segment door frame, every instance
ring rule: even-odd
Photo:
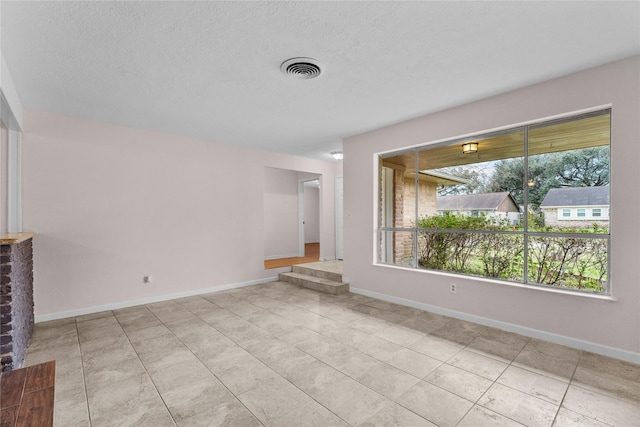
[[[335,183],[334,191],[335,197],[335,224],[336,246],[336,253],[335,258],[341,261],[344,257],[344,248],[343,243],[344,225],[343,184],[343,176],[335,176]]]

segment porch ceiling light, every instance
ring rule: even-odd
[[[335,151],[331,152],[332,157],[337,160],[342,160],[343,158],[343,152],[341,151]]]
[[[478,143],[474,142],[469,142],[462,145],[462,150],[463,154],[470,154],[478,152]]]

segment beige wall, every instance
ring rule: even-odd
[[[437,309],[452,314],[528,334],[640,362],[640,271],[637,267],[640,250],[640,230],[637,226],[637,214],[640,210],[640,195],[635,184],[640,181],[640,71],[640,56],[631,58],[581,72],[346,139],[344,143],[345,159],[345,209],[353,214],[345,220],[345,256],[344,275],[349,278],[352,289]],[[612,298],[602,298],[503,283],[496,281],[431,272],[372,265],[372,226],[375,222],[375,154],[448,138],[487,131],[536,120],[608,105],[612,106],[611,150],[612,230],[611,258]],[[458,293],[448,292],[451,281],[457,283]]]
[[[275,276],[280,270],[264,270],[263,173],[265,167],[302,171],[323,176],[320,198],[320,232],[321,256],[328,259],[335,257],[334,163],[242,148],[196,139],[26,110],[23,142],[23,214],[25,230],[38,233],[34,240],[35,311],[38,319],[66,316],[118,305],[130,305],[150,299],[200,292],[209,288],[247,283]],[[143,284],[144,275],[152,275],[152,284]]]
[[[263,180],[264,191],[263,195],[264,217],[264,255],[266,260],[299,256],[298,198],[298,171],[266,167],[265,166]]]
[[[310,187],[304,186],[304,231],[305,243],[319,243],[319,189],[315,187]]]
[[[7,224],[8,212],[7,208],[8,196],[8,130],[0,120],[0,201],[0,234],[6,233],[8,229]]]

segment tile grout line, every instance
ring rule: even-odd
[[[506,418],[519,424],[522,424],[515,420],[510,417],[487,408],[482,405],[478,403],[488,392],[497,382],[504,372],[511,366],[513,361],[517,356],[517,354],[507,366],[496,379],[492,381],[491,385],[484,391],[465,415],[461,418],[459,422],[460,422],[470,413],[474,406],[479,406],[486,410],[497,413],[502,416]],[[518,355],[523,351],[526,345],[518,352]]]
[[[555,405],[555,403],[549,401],[530,394],[498,382],[500,378],[509,367],[512,367],[524,370],[530,373],[539,375],[549,379],[565,382],[548,375],[533,371],[524,367],[518,366],[513,364],[519,355],[523,352],[526,347],[533,339],[530,338],[527,343],[509,363],[507,367],[496,379],[492,384],[478,400],[479,401],[489,390],[493,385],[497,384],[528,396],[536,398],[548,403]],[[571,383],[571,378],[566,384],[566,388],[563,397],[557,407],[554,417],[550,425],[554,424],[556,419],[569,387]],[[577,368],[580,359],[582,355],[582,351],[581,350],[578,361],[575,366],[571,377],[572,378]],[[521,423],[504,414],[499,414],[511,420],[520,424]],[[484,409],[496,412],[481,405]]]
[[[570,378],[564,393],[563,394],[562,398],[559,403],[558,408],[554,417],[552,425],[555,423],[566,397],[571,386],[573,382],[573,379],[577,370],[581,360],[584,352],[581,350],[577,361]],[[583,414],[580,414],[588,418],[590,418]]]
[[[345,372],[333,366],[302,349],[298,346],[300,343],[294,345],[283,341],[281,341],[287,344],[309,356],[326,366],[337,371],[361,385],[367,388],[380,396],[384,399],[395,403],[394,401],[363,384]],[[350,423],[344,419],[327,407],[293,383],[287,378],[278,373],[283,378],[304,393],[321,406],[349,425]],[[287,318],[268,309],[270,312],[285,319],[293,322],[303,327],[328,339],[334,340],[337,344],[345,345],[331,337],[300,324],[300,323]],[[295,307],[317,315],[326,319],[342,323],[340,322],[322,315],[322,314],[313,312],[304,307],[286,302],[284,303],[288,305],[292,305]],[[370,417],[365,420],[365,423],[368,419],[372,418],[386,407],[386,402],[385,405],[377,411]],[[264,330],[258,324],[257,326]],[[354,304],[358,306],[362,304]],[[276,336],[275,339],[279,339]],[[289,413],[294,410],[287,412]],[[368,355],[366,356],[373,357]]]
[[[412,351],[427,357],[432,357],[427,354],[414,350],[406,345],[396,343],[385,338],[380,337],[371,332],[369,328],[376,325],[363,324],[364,330],[351,324],[357,320],[349,320],[350,316],[342,315],[340,312],[356,314],[363,319],[369,319],[376,320],[383,323],[385,328],[393,326],[404,328],[413,329],[413,328],[391,320],[386,317],[378,317],[369,313],[360,311],[356,308],[365,306],[380,310],[387,313],[396,313],[392,308],[381,309],[375,306],[368,305],[367,302],[356,302],[355,304],[337,299],[335,302],[330,299],[323,301],[311,301],[311,304],[303,304],[304,294],[295,299],[295,295],[283,302],[284,306],[274,307],[262,307],[253,303],[249,298],[254,296],[258,296],[272,300],[278,301],[273,294],[253,291],[250,293],[229,293],[234,299],[229,299],[229,303],[226,307],[217,304],[212,300],[201,297],[197,298],[233,315],[236,319],[241,319],[249,324],[258,328],[267,334],[266,339],[273,339],[281,342],[286,345],[296,349],[309,356],[323,365],[333,369],[379,396],[386,402],[382,407],[374,412],[365,422],[374,417],[387,407],[391,402],[423,419],[427,419],[401,404],[395,400],[399,398],[391,398],[384,395],[363,383],[358,380],[361,376],[355,377],[338,368],[331,365],[299,347],[303,343],[315,339],[312,337],[300,342],[295,339],[291,342],[283,340],[255,322],[256,318],[252,316],[259,313],[246,312],[241,305],[236,306],[238,311],[234,311],[234,301],[252,306],[261,311],[267,312],[303,328],[350,350],[356,351],[378,363],[382,363],[408,375],[418,380],[417,384],[424,382],[453,395],[471,402],[469,399],[434,383],[430,382],[424,379],[438,369],[445,365],[454,367],[470,374],[475,375],[487,379],[487,378],[464,368],[459,368],[451,364],[451,360],[464,351],[468,351],[478,356],[493,360],[500,362],[506,362],[506,357],[497,358],[498,354],[483,353],[481,349],[476,349],[471,347],[476,339],[485,335],[491,329],[486,329],[478,334],[474,334],[472,341],[458,349],[456,353],[448,357],[445,361],[438,360],[439,365],[422,378],[416,376],[392,365],[388,362],[389,358],[380,359],[382,353],[378,351],[379,342],[375,342],[368,346],[366,342],[358,340],[351,343],[340,341],[326,334],[327,330],[321,326],[318,330],[307,327],[305,323],[305,316],[295,316],[303,320],[293,320],[275,311],[283,307],[287,307],[334,322],[341,327],[349,328],[355,332],[363,334],[361,337],[354,336],[366,340],[366,336],[394,344],[400,347],[393,354],[403,349]],[[507,419],[517,422],[510,417],[478,404],[478,403],[488,392],[493,387],[497,384],[520,393],[529,397],[536,398],[551,404],[555,403],[539,397],[537,395],[517,389],[499,382],[502,377],[507,370],[512,367],[552,380],[560,381],[567,385],[561,399],[559,399],[552,422],[556,422],[567,396],[570,387],[575,387],[625,403],[630,403],[624,398],[599,392],[597,388],[595,391],[576,385],[575,380],[576,375],[581,362],[584,358],[586,353],[583,349],[579,351],[577,361],[573,367],[572,374],[566,383],[564,377],[560,380],[555,376],[551,376],[553,370],[547,371],[543,369],[541,372],[536,371],[538,363],[520,366],[515,364],[517,359],[525,350],[532,341],[530,337],[522,348],[518,351],[516,355],[510,359],[506,366],[481,395],[473,403],[470,409],[465,412],[458,422],[460,422],[465,419],[476,405],[485,410],[499,414]],[[246,334],[236,335],[237,341],[219,330],[214,326],[216,321],[210,323],[206,321],[192,310],[197,309],[197,307],[189,308],[177,302],[175,304],[181,306],[185,313],[189,313],[195,317],[202,321],[212,329],[249,354],[258,361],[266,368],[277,374],[277,376],[292,385],[310,399],[318,404],[342,421],[346,421],[339,416],[274,369],[263,360],[266,360],[257,356],[246,347],[248,342],[245,338]],[[246,410],[254,416],[257,422],[264,425],[262,421],[238,399],[238,398],[211,370],[186,343],[176,335],[176,333],[147,305],[142,306],[186,348],[189,349],[190,353],[209,371]],[[87,354],[83,349],[80,338],[79,328],[80,322],[76,315],[74,322],[76,337],[76,342],[80,351],[80,362],[82,372],[86,406],[89,419],[89,424],[92,425],[91,412],[87,390],[87,378],[85,370],[85,361],[84,359]],[[142,361],[140,354],[136,349],[131,340],[129,333],[126,332],[121,322],[113,311],[109,311],[110,315],[114,317],[120,329],[125,335],[132,348],[136,353],[137,359],[141,362],[146,374],[151,380],[158,395],[167,409],[174,424],[177,424],[162,395],[159,391],[145,364]],[[436,335],[424,332],[419,328],[420,325],[416,324],[416,331],[421,333],[422,337],[417,339],[416,342],[425,337],[434,337],[445,340],[446,338]],[[285,417],[292,412],[310,403],[310,400],[289,410],[281,415],[278,419]],[[554,352],[549,353],[543,353],[543,355],[556,359],[565,359],[563,355],[556,356]],[[452,343],[460,344],[465,341],[458,341],[457,335],[452,337]],[[313,311],[315,307],[324,307],[330,308],[322,313],[323,310]],[[579,412],[575,413],[587,419],[596,419]],[[406,319],[410,319],[414,316],[406,312]],[[335,308],[335,314],[339,320],[330,316],[334,315],[333,310]],[[370,350],[371,354],[360,349],[362,348]],[[235,332],[235,329],[229,329],[228,333]],[[358,347],[359,343],[363,344],[365,347]],[[408,391],[406,389],[400,396]],[[459,339],[465,339],[464,335]],[[248,319],[253,317],[254,321]],[[323,333],[318,331],[323,329]],[[240,342],[246,343],[241,345]],[[286,295],[285,291],[282,295]]]
[[[478,403],[487,393],[495,384],[501,384],[497,381],[512,364],[513,362],[524,349],[530,340],[529,340],[511,360],[507,365],[503,371],[493,380],[491,384],[476,400],[473,404],[471,408],[461,417],[457,424],[461,422],[473,409],[476,406],[482,407],[483,409],[491,411],[496,413],[506,418],[519,424],[522,424],[515,420],[510,417],[492,410],[483,406]],[[471,342],[462,349],[456,353],[456,355],[465,350],[470,351],[483,357],[484,355],[477,353],[470,348]],[[489,330],[487,329],[477,336],[479,337],[485,334]],[[495,359],[489,356],[485,356],[486,357],[501,362],[501,360]],[[466,372],[473,373],[462,368],[458,368]],[[455,355],[449,358],[445,363],[452,359]],[[482,378],[489,379],[484,377]]]
[[[294,347],[314,358],[324,364],[342,373],[356,382],[361,385],[367,388],[373,392],[379,395],[383,398],[413,413],[421,418],[430,422],[432,422],[421,415],[408,408],[395,400],[381,394],[376,390],[373,389],[365,384],[361,383],[358,379],[353,377],[347,373],[333,366],[329,365],[325,362],[321,360],[316,358],[314,355],[309,353],[295,345]],[[291,304],[296,307],[325,318],[329,320],[335,321],[342,324],[352,328],[363,333],[367,334],[382,340],[392,343],[409,350],[415,351],[419,354],[423,354],[404,345],[399,344],[377,336],[365,331],[362,331],[359,329],[351,327],[348,323],[333,319],[307,309],[306,307],[302,307],[295,304]],[[444,391],[452,394],[460,398],[470,401],[464,397],[458,395],[437,385],[424,380],[424,378],[420,378],[413,375],[399,368],[399,370],[418,379],[418,382],[423,381]],[[367,354],[355,348],[354,350],[373,358],[377,360],[382,363],[384,363],[393,368],[398,369],[393,366],[388,364],[386,361],[378,359],[375,357]],[[314,330],[310,329],[312,331],[318,333],[324,337],[332,340],[341,345],[345,345],[345,344],[330,337]],[[453,355],[446,360],[449,360],[460,352],[468,347],[469,345],[462,347]],[[395,326],[400,326],[394,322],[384,321],[384,323],[389,323],[388,327]],[[375,317],[371,316],[366,313],[360,313],[367,318],[371,318],[377,320]],[[378,413],[384,409],[384,406],[377,411],[370,417],[368,419],[372,418]],[[362,305],[367,305],[362,303],[357,303],[347,309],[351,309],[354,307]],[[423,337],[417,339],[416,342],[421,339],[427,336],[434,336],[426,333],[422,333]],[[471,402],[474,404],[461,419],[462,420],[466,415],[473,407],[477,403]],[[448,362],[435,359],[441,362],[439,367]],[[386,311],[390,310],[381,309],[379,310]],[[351,346],[347,346],[348,348],[352,348]],[[274,314],[279,315],[279,314],[274,312]],[[286,302],[287,305],[291,303]],[[479,336],[483,334],[478,334]],[[432,356],[424,355],[430,357]],[[324,407],[319,401],[319,403]],[[337,307],[344,308],[339,306]],[[478,375],[473,373],[471,374]],[[290,319],[284,318],[290,320]]]
[[[76,334],[78,342],[78,347],[80,354],[80,359],[82,370],[83,383],[85,398],[87,406],[87,413],[89,420],[90,427],[93,425],[91,413],[91,407],[89,401],[86,380],[86,376],[84,364],[84,360],[81,342],[80,341],[80,335],[78,325],[78,319],[76,315],[75,319]]]
[[[186,310],[202,320],[219,333],[224,336],[231,341],[236,345],[246,351],[250,354],[267,368],[271,370],[281,378],[286,381],[314,401],[343,421],[348,424],[349,424],[346,420],[342,419],[338,414],[336,414],[328,408],[327,408],[319,402],[312,396],[307,393],[281,374],[263,362],[263,361],[248,350],[239,343],[216,328],[211,324],[207,322],[198,315],[193,312],[187,308]],[[222,309],[226,310],[243,319],[247,321],[253,325],[261,329],[266,331],[269,335],[273,335],[272,334],[259,326],[247,320],[230,310],[223,307],[204,298],[203,299],[212,304]],[[248,408],[244,404],[238,397],[240,395],[236,395],[230,390],[228,391],[234,395],[234,396],[248,411],[252,413],[257,420],[262,424],[259,418]],[[299,406],[288,411],[279,418],[283,418],[283,417],[299,408],[305,404]],[[322,363],[325,363],[311,355],[310,356]],[[240,393],[243,394],[253,389],[253,388]],[[218,379],[226,388],[226,385],[218,378]],[[209,370],[208,366],[203,363],[204,366]],[[246,303],[255,305],[250,302]],[[279,315],[279,314],[271,312],[274,314]],[[274,339],[279,339],[275,336]],[[197,356],[194,352],[194,356],[198,357]],[[283,343],[289,344],[283,341]],[[298,349],[302,352],[303,350]],[[215,376],[213,372],[211,373]],[[259,308],[261,307],[255,306]],[[296,348],[298,347],[292,346]]]
[[[329,408],[328,408],[312,396],[307,393],[277,371],[272,368],[264,363],[261,359],[256,356],[240,344],[220,331],[219,332],[232,341],[241,348],[242,348],[262,363],[268,368],[275,372],[278,376],[286,381],[299,390],[311,399],[343,421],[348,424],[349,423]],[[328,364],[324,361],[309,353],[295,345],[283,341],[276,337],[272,337],[275,339],[293,347],[315,359],[315,360],[332,369],[334,369],[339,372],[375,393],[382,397],[384,399],[397,404],[395,401],[385,396],[365,385],[361,383],[355,378],[335,367]],[[232,311],[225,308],[221,306],[218,306],[231,312],[235,315],[247,321],[253,325],[265,331],[270,335],[272,335],[269,331],[250,321]],[[300,325],[300,323],[296,322],[266,308],[266,310],[286,320],[288,320],[306,328],[304,325]],[[332,338],[313,330],[314,329],[307,328],[311,331],[319,334],[326,338],[334,340],[337,344],[344,345],[344,344],[339,342]],[[294,306],[298,308],[301,308],[312,313],[314,312],[309,311],[302,307],[292,304],[285,302],[285,304]],[[294,408],[284,414],[281,418],[299,408]],[[381,411],[385,407],[383,407],[374,413],[371,418]],[[250,301],[242,300],[247,303],[253,305]],[[314,313],[319,315],[319,316],[324,317],[324,316]],[[216,306],[218,304],[212,303]],[[199,317],[197,314],[193,313],[195,315]],[[334,319],[326,318],[332,320]],[[421,415],[420,417],[424,419]],[[257,306],[255,307],[262,308]],[[212,301],[206,300],[210,302]]]
[[[218,307],[222,309],[227,310],[232,313],[239,318],[246,320],[244,317],[235,312],[224,307],[220,306],[209,300],[205,300],[209,303]],[[209,323],[205,322],[206,323],[221,334],[229,339],[237,345],[242,348],[246,350],[246,348],[245,348],[229,337],[223,333],[219,331]],[[347,377],[351,378],[358,383],[370,389],[377,394],[379,394],[377,391],[372,389],[364,384],[361,383],[358,379],[351,376],[343,372]],[[158,317],[153,311],[148,308],[150,307],[146,307],[160,322],[162,324],[166,327],[168,328],[168,326],[161,320]],[[319,314],[314,312],[313,312],[303,307],[301,307],[291,303],[285,303],[288,305],[294,306],[305,310],[306,311],[316,314]],[[336,342],[337,343],[342,345],[346,345],[345,344],[338,341],[321,333],[319,333],[321,335]],[[367,354],[362,352],[362,353],[379,361],[388,365],[386,361],[378,359],[378,358],[374,356],[368,355]],[[292,320],[285,317],[284,317],[279,314],[274,312],[270,310],[267,310],[274,314],[286,320]],[[195,316],[198,317],[203,320],[205,319],[203,319],[192,311],[187,308],[184,309],[189,312]],[[312,355],[306,352],[304,353],[308,354],[315,359],[326,365],[326,363]],[[373,335],[368,332],[359,330],[354,328],[354,330],[357,330],[368,335],[375,337],[375,335]],[[128,339],[129,335],[124,331],[124,329],[120,323],[120,321],[118,321],[118,323],[123,331],[127,337]],[[253,305],[250,301],[246,301],[245,299],[240,299],[238,300]],[[380,395],[384,398],[396,403],[395,400],[385,397],[387,396]],[[173,335],[188,348],[176,335],[175,335],[172,330]],[[419,377],[418,377],[413,376],[416,378],[420,381],[424,381],[424,379]],[[458,353],[463,350],[467,348],[468,348],[468,344],[467,347],[462,347],[458,352]],[[402,345],[398,345],[403,348],[408,349],[408,347]],[[363,315],[366,317],[372,317],[364,313]],[[363,304],[356,304],[351,307],[362,305]],[[294,345],[293,347],[295,347],[304,352],[305,351],[300,349]],[[332,365],[327,365],[334,369],[335,369]],[[440,366],[444,363],[447,363],[441,361]],[[333,321],[335,319],[327,318],[328,319]],[[260,327],[254,323],[250,322],[254,325]],[[314,330],[310,329],[312,331],[318,333],[318,332]],[[378,338],[384,340],[382,341],[387,341],[383,338]],[[439,388],[441,388],[434,384],[433,385]],[[261,307],[255,306],[258,308],[262,309]],[[361,350],[355,349],[356,351],[360,351]],[[408,373],[407,374],[414,376],[412,374]],[[344,323],[339,321],[338,321],[338,323]],[[129,342],[133,345],[129,339]],[[321,315],[320,315],[322,317],[326,317]],[[301,323],[295,322],[296,323],[300,324]],[[425,336],[429,335],[431,334],[427,334]],[[453,357],[452,355],[449,359]],[[341,372],[339,369],[337,371]],[[458,396],[462,398],[464,397],[460,396]],[[193,352],[191,353],[195,355]],[[216,375],[212,373],[214,376]],[[448,390],[442,389],[446,391]],[[312,399],[314,398],[310,396]],[[477,335],[480,336],[481,334]],[[198,360],[200,360],[199,357]],[[117,321],[117,316],[116,319]],[[265,328],[260,328],[263,329]],[[134,349],[135,351],[135,346]]]
[[[264,423],[240,400],[236,394],[231,391],[228,387],[198,356],[187,344],[178,337],[172,329],[159,318],[157,316],[149,307],[146,308],[159,320],[161,324],[167,328],[180,343],[191,352],[194,356],[211,374],[235,399],[239,403],[250,413],[251,413],[258,422],[264,426]],[[184,310],[185,310],[198,318],[217,332],[224,336],[235,344],[238,345],[237,343],[203,319],[198,315],[185,306]],[[204,298],[200,298],[204,301],[223,309],[224,308]],[[183,304],[176,302],[177,304],[182,306]]]
[[[328,364],[324,361],[318,358],[314,355],[298,347],[298,345],[294,345],[292,346],[308,355],[323,364],[342,373],[347,377],[351,379],[359,384],[375,393],[384,399],[388,401],[385,405],[369,417],[365,422],[369,419],[373,418],[376,415],[386,407],[389,402],[393,403],[409,411],[419,417],[430,422],[431,421],[407,407],[403,405],[395,400],[383,395],[376,390],[373,389],[367,385],[362,383],[356,378],[338,368]],[[371,357],[381,363],[384,363],[391,367],[399,370],[418,379],[417,385],[420,381],[424,381],[424,378],[420,378],[405,371],[388,364],[386,361],[378,359],[375,357],[367,354],[353,347],[354,350]],[[335,321],[344,325],[349,326],[349,324],[330,318],[318,313],[311,311],[304,307],[298,306],[298,305],[285,302],[285,304],[292,305],[295,307],[300,308],[311,313],[316,314],[329,320]],[[334,341],[338,344],[344,346],[348,348],[352,348],[352,347],[334,339],[333,337],[328,336],[309,328],[306,328],[312,331],[321,335],[326,338]],[[378,337],[365,331],[360,331],[359,329],[353,328],[353,329],[372,336],[385,341],[398,345],[402,348],[412,350],[408,347],[395,343],[394,343],[383,338]],[[463,399],[469,400],[452,392],[442,388],[435,384],[428,383],[438,388],[447,392],[455,395]],[[341,419],[340,417],[328,408],[321,403],[316,402],[328,410],[333,413]],[[282,316],[280,314],[267,310],[274,314],[280,316],[284,319],[292,321],[292,320]],[[368,318],[374,318],[363,312],[362,315]],[[314,400],[318,401],[312,397],[302,390],[300,390]],[[439,361],[441,366],[447,362],[445,361]],[[395,326],[398,324],[392,323],[387,326]],[[357,303],[353,307],[361,305],[365,304]],[[467,347],[462,347],[458,352],[460,352]],[[306,327],[298,322],[293,321],[301,326]],[[243,317],[237,314],[236,315],[241,318]],[[283,377],[286,380],[290,382],[288,379]],[[389,310],[385,310],[382,309],[380,310],[387,311]],[[385,321],[386,324],[390,322]],[[423,336],[429,335],[428,333]],[[417,340],[422,339],[421,337]],[[292,385],[297,386],[292,383]],[[423,354],[418,352],[416,353]],[[337,306],[340,307],[342,306]],[[307,341],[302,341],[305,342]],[[439,359],[434,359],[437,360]],[[466,412],[465,415],[466,417]]]
[[[140,355],[131,341],[129,336],[122,325],[115,312],[112,312],[118,324],[122,330],[126,337],[131,347],[135,353],[137,358],[142,366],[147,376],[153,385],[154,389],[161,400],[175,426],[177,426],[177,423],[167,404],[159,390],[158,390],[156,385],[146,366],[142,360]],[[155,314],[145,305],[143,306],[152,314],[160,321]]]

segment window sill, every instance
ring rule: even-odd
[[[408,267],[387,264],[373,263],[373,267],[378,267],[396,269],[405,271],[416,272],[420,274],[428,274],[446,277],[458,280],[469,280],[481,282],[530,290],[546,292],[557,294],[580,297],[611,302],[617,302],[617,299],[611,295],[605,294],[596,294],[587,292],[573,291],[565,289],[542,286],[531,285],[479,277],[462,275],[446,272],[421,269],[416,269]]]

